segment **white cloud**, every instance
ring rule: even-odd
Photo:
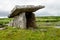
[[[36,15],[40,13],[40,14],[44,15],[47,15],[48,12],[48,15],[60,15],[60,0],[0,0],[0,10],[2,11],[6,11],[10,12],[15,5],[45,5],[45,8],[40,10],[36,12]],[[44,13],[45,11],[45,14]],[[44,14],[42,14],[42,13],[43,13]]]
[[[4,10],[2,9],[6,10],[10,10],[16,5],[38,5],[45,4],[47,2],[43,0],[0,0],[0,9]]]
[[[3,16],[1,17],[0,15],[0,18],[9,18],[7,16]]]

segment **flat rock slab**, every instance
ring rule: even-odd
[[[0,28],[0,30],[4,30],[6,28]]]
[[[21,13],[19,12],[34,12],[45,7],[46,6],[40,6],[42,5],[37,6],[31,5],[21,5],[23,6],[16,5],[11,12],[11,14],[7,17],[11,18],[19,14]]]

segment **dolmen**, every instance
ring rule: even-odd
[[[32,27],[31,28],[37,27],[36,26],[35,19],[35,15],[36,14],[32,13],[40,9],[44,8],[44,6],[38,5],[39,6],[29,5],[21,5],[23,6],[16,5],[12,10],[10,15],[7,17],[12,18],[14,19],[10,22],[9,23],[8,27],[9,26],[16,27],[24,29]]]

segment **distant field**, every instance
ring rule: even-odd
[[[10,23],[8,22],[12,20],[12,18],[0,18],[0,24],[5,24]]]
[[[32,29],[22,29],[10,27],[5,26],[6,29],[2,30],[0,30],[0,40],[60,40],[60,28],[55,28],[55,26],[60,26],[60,17],[59,16],[55,17],[54,16],[51,16],[47,17],[36,17],[36,22],[38,29],[30,30]],[[13,19],[11,18],[12,19],[6,18],[2,18],[4,19],[0,19],[0,25],[4,25],[8,23]]]
[[[37,26],[41,26],[40,27],[42,26],[47,26],[47,27],[51,26],[49,27],[54,26],[60,26],[60,16],[50,16],[46,17],[37,17],[36,20]]]
[[[47,17],[36,17],[36,21],[37,25],[41,25],[42,27],[42,25],[45,26],[51,26],[60,25],[60,16],[47,16],[49,17],[45,16]],[[12,19],[13,18],[0,18],[0,24],[5,24],[9,23]]]

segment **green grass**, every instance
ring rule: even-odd
[[[29,29],[22,29],[10,27],[5,26],[7,27],[4,27],[7,29],[1,30],[0,31],[0,40],[60,40],[60,28],[55,28],[55,24],[56,25],[60,23],[59,19],[60,21],[60,17],[37,17],[36,19],[36,23],[38,27],[38,29],[33,29],[35,30]],[[9,21],[13,20],[8,18],[6,19],[0,19],[0,24],[5,24],[9,23]],[[47,23],[52,23],[48,25],[50,25],[50,27],[49,27],[45,25]],[[49,22],[46,21],[47,19],[48,21]],[[51,19],[53,20],[48,20]],[[40,21],[40,19],[41,19],[41,20]],[[55,20],[55,21],[54,22],[54,20]]]
[[[21,29],[9,27],[8,27],[4,30],[0,30],[0,40],[60,40],[60,29],[58,29],[51,27],[42,27],[39,29],[32,30],[28,29]],[[47,31],[42,30],[40,29],[45,29]]]
[[[12,18],[0,18],[0,24],[5,24],[10,23],[8,22],[12,20]]]

